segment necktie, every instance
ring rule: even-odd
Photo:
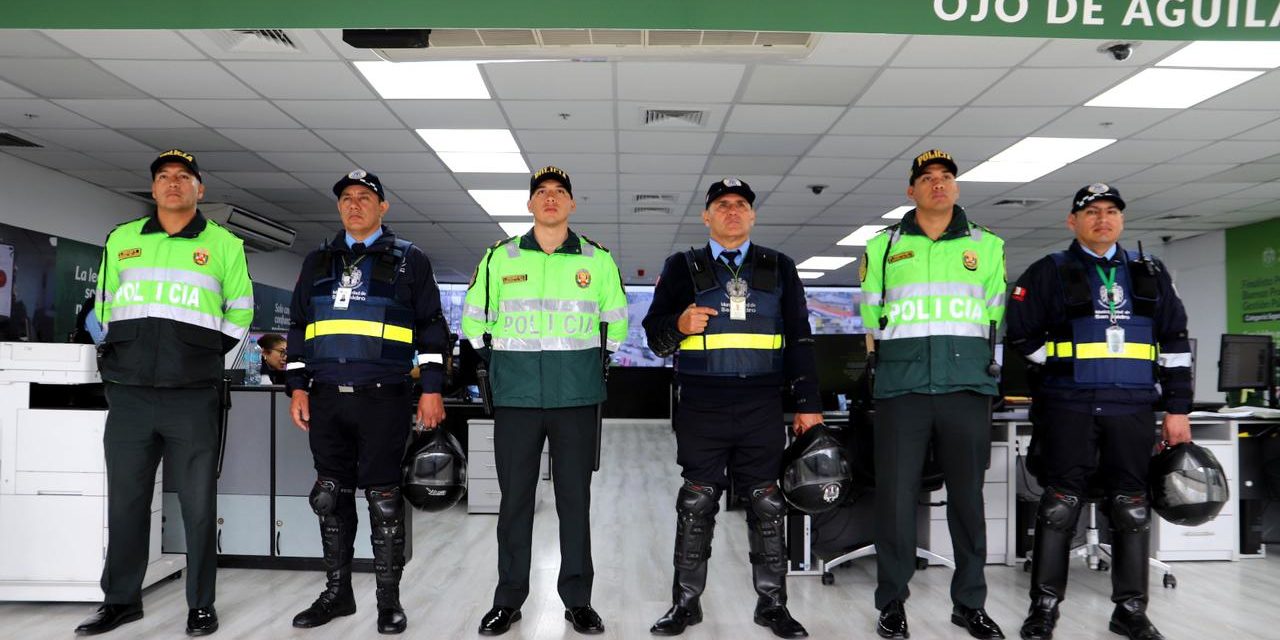
[[[364,243],[358,242],[352,245],[351,248],[353,253],[358,254],[364,253],[366,247]]]
[[[732,268],[737,266],[737,259],[741,252],[737,250],[730,250],[726,251],[723,251],[720,256],[721,260],[728,266]]]

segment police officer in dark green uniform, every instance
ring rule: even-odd
[[[155,213],[118,226],[107,238],[98,280],[95,316],[106,333],[101,349],[100,367],[109,405],[104,440],[108,487],[108,523],[110,538],[101,583],[105,598],[97,613],[75,629],[78,635],[100,634],[142,617],[141,588],[147,564],[151,498],[161,457],[179,476],[178,490],[187,543],[187,634],[204,635],[218,630],[218,619],[214,608],[216,560],[215,520],[220,398],[223,356],[245,337],[253,315],[252,289],[242,241],[201,214],[196,207],[205,192],[194,156],[174,148],[159,155],[151,165]]]

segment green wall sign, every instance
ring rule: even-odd
[[[1280,0],[788,0],[568,0],[539,4],[513,0],[466,2],[435,0],[379,0],[371,3],[342,0],[201,0],[183,3],[170,0],[46,0],[42,2],[7,1],[0,18],[0,28],[154,28],[177,29],[277,28],[591,28],[699,29],[1009,36],[1151,40],[1273,40],[1280,37]]]
[[[1280,218],[1225,230],[1227,297],[1227,332],[1235,334],[1243,333],[1256,334],[1268,333],[1280,340]]]

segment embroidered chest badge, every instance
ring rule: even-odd
[[[585,289],[590,286],[591,280],[591,273],[585,268],[577,271],[575,278],[578,287]]]
[[[196,265],[203,266],[207,264],[209,260],[209,252],[203,248],[198,248],[193,254],[193,261]]]
[[[963,254],[963,264],[964,268],[970,271],[975,271],[978,267],[978,255],[972,250],[965,250]]]

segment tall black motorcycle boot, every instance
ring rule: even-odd
[[[1111,632],[1136,640],[1164,640],[1162,635],[1146,616],[1149,571],[1148,562],[1149,551],[1150,509],[1145,494],[1120,495],[1113,496],[1111,501],[1112,571],[1112,599],[1116,605],[1109,624]]]
[[[293,618],[292,625],[299,628],[310,628],[324,625],[336,617],[351,615],[357,611],[351,584],[351,564],[356,523],[354,489],[340,486],[334,479],[319,478],[309,497],[310,504],[319,518],[326,582],[326,587],[312,604]]]
[[[719,509],[720,491],[714,485],[697,483],[686,480],[678,494],[676,508],[678,517],[674,553],[673,605],[650,629],[651,634],[665,636],[681,635],[687,627],[701,623],[703,615],[700,604],[700,596],[704,590],[715,522],[714,518]]]
[[[800,638],[809,636],[806,629],[792,617],[787,608],[786,579],[788,559],[785,547],[783,519],[787,511],[787,507],[776,482],[754,488],[751,492],[750,512],[748,517],[750,556],[754,584],[758,597],[754,615],[754,623],[769,628],[776,636],[784,638]]]
[[[407,618],[399,599],[399,586],[405,560],[405,515],[404,502],[399,485],[366,488],[366,496],[369,505],[371,530],[371,539],[375,569],[376,594],[378,615],[377,620],[378,632],[384,634],[400,634],[407,628]]]
[[[1080,497],[1048,487],[1041,496],[1034,533],[1029,611],[1020,631],[1020,637],[1026,640],[1050,640],[1059,616],[1059,605],[1065,599],[1070,547],[1082,506],[1082,501]]]

